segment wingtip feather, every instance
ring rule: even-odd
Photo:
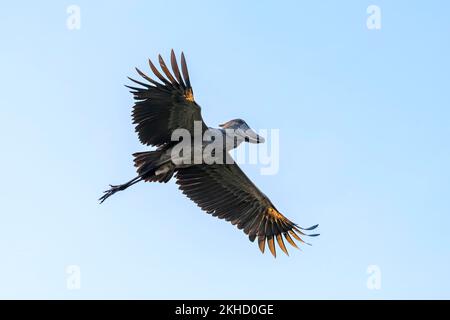
[[[265,250],[265,242],[266,240],[264,236],[259,236],[258,239],[258,245],[260,249],[260,250],[263,254]]]
[[[278,244],[283,252],[287,255],[289,256],[289,254],[287,250],[283,241],[283,239],[281,235],[282,234],[277,234],[276,237]]]
[[[275,247],[274,240],[273,236],[268,236],[267,239],[269,248],[271,252],[274,257],[275,259],[276,257],[276,251]]]

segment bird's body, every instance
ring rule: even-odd
[[[297,248],[291,236],[302,242],[301,236],[307,235],[301,230],[313,230],[317,225],[307,229],[302,229],[281,214],[265,194],[260,191],[242,171],[229,154],[229,151],[239,146],[242,142],[261,143],[265,140],[257,134],[241,119],[230,120],[216,128],[210,128],[204,122],[201,116],[200,106],[195,102],[184,55],[181,56],[181,73],[172,50],[171,61],[173,76],[159,55],[159,61],[165,78],[149,60],[150,67],[155,75],[161,82],[155,81],[136,68],[137,72],[151,84],[129,79],[143,87],[130,87],[136,101],[132,115],[140,141],[145,144],[155,146],[156,150],[137,153],[133,154],[138,176],[125,184],[113,186],[100,198],[101,203],[114,193],[123,190],[140,181],[155,182],[167,182],[175,175],[180,189],[203,210],[213,215],[231,222],[246,233],[252,242],[258,237],[259,248],[264,252],[266,241],[271,252],[275,256],[274,239],[283,251],[288,254],[282,237]]]

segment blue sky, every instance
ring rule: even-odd
[[[0,33],[2,41],[0,113],[1,168],[0,201],[0,298],[172,298],[337,299],[450,298],[450,202],[450,132],[449,119],[450,35],[449,5],[446,1],[345,1],[308,1],[225,1],[88,1],[35,3],[18,1],[3,4],[0,14]],[[280,169],[277,175],[259,175],[259,165],[244,165],[245,171],[287,217],[306,227],[319,222],[321,236],[312,240],[313,246],[291,251],[290,257],[261,255],[256,245],[227,223],[205,214],[178,191],[175,184],[140,184],[99,205],[96,200],[109,183],[121,183],[135,176],[131,153],[146,150],[138,141],[129,117],[133,99],[124,86],[136,66],[147,71],[146,59],[162,54],[167,57],[171,48],[185,52],[197,102],[202,106],[204,119],[211,127],[238,116],[255,128],[275,128],[280,130]],[[381,7],[381,30],[366,29],[367,8],[371,3]],[[66,8],[73,3],[81,8],[81,30],[68,30]],[[381,289],[371,291],[367,286],[367,267],[377,265],[381,275]],[[75,264],[80,270],[81,288],[68,290],[66,267]]]

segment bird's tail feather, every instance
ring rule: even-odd
[[[144,181],[151,182],[168,182],[173,175],[175,167],[172,162],[168,159],[164,159],[163,156],[164,150],[154,150],[156,151],[151,151],[134,153],[133,156],[135,157],[134,162],[138,173]]]

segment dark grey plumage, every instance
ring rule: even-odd
[[[317,225],[303,230],[279,212],[267,196],[258,189],[233,160],[224,164],[194,164],[187,166],[178,166],[166,155],[177,142],[170,139],[175,129],[184,128],[194,135],[194,121],[200,121],[202,133],[209,129],[201,116],[201,107],[195,102],[184,54],[181,54],[181,73],[174,53],[172,49],[170,61],[173,75],[160,55],[158,60],[164,77],[149,59],[149,66],[153,73],[161,82],[155,80],[136,68],[138,74],[149,83],[128,78],[141,87],[128,86],[136,101],[132,113],[133,122],[140,141],[144,144],[157,147],[154,151],[134,153],[138,173],[137,177],[122,185],[112,186],[100,199],[101,203],[117,191],[123,190],[140,181],[149,181],[168,182],[174,174],[180,190],[203,210],[212,215],[230,222],[249,236],[250,241],[257,239],[260,250],[264,252],[266,244],[273,255],[276,256],[275,240],[283,252],[288,253],[284,240],[296,248],[293,238],[303,243],[302,237],[307,235],[302,231],[315,229]],[[249,128],[243,119],[234,119],[220,126],[223,133],[227,127]],[[263,142],[263,138],[256,135],[244,141],[255,143]],[[229,154],[224,152],[229,161]],[[315,236],[318,234],[311,234],[307,236]]]

